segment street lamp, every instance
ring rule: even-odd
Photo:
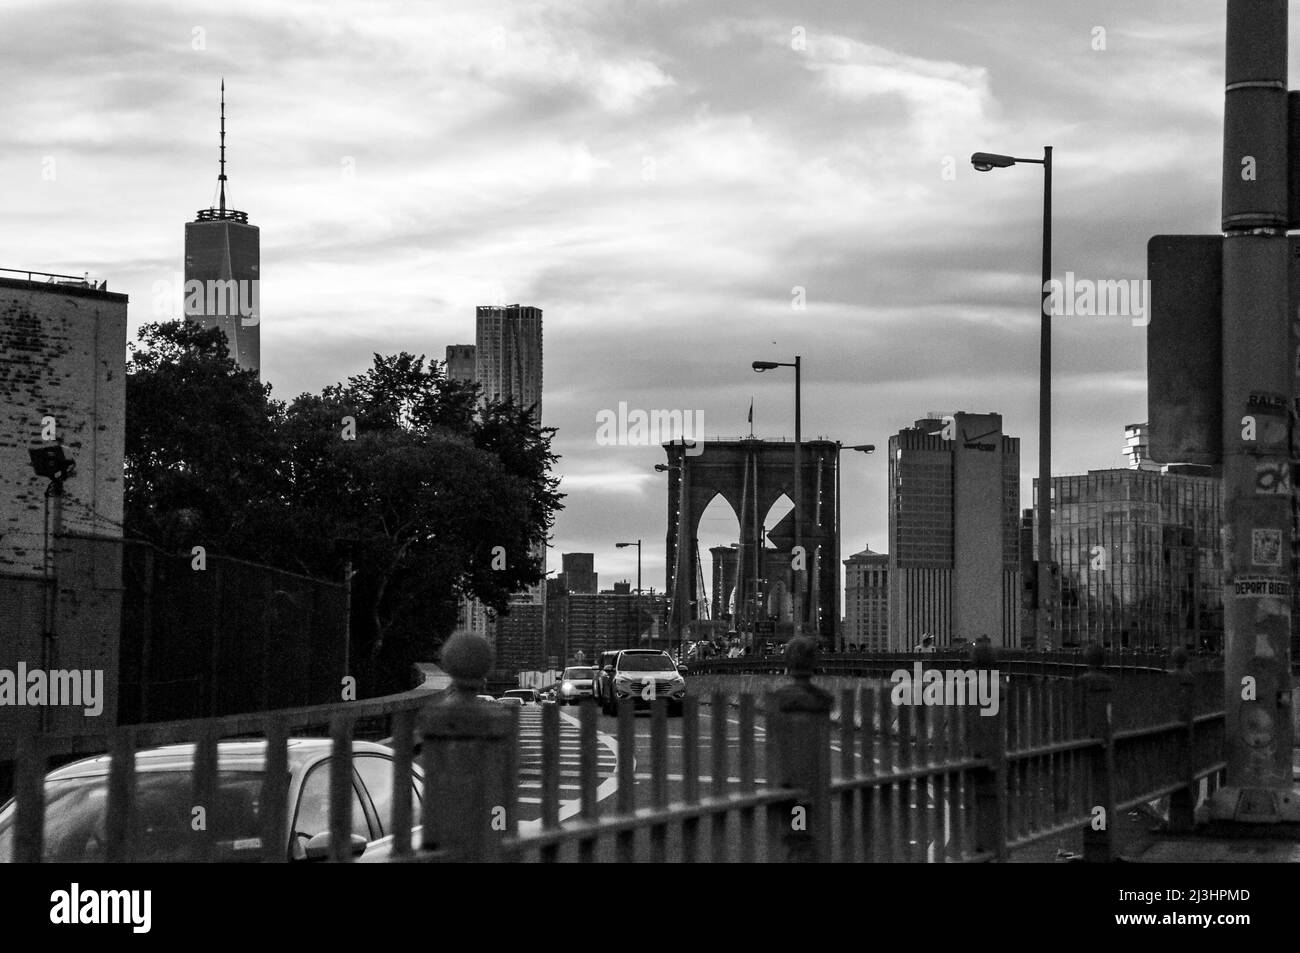
[[[794,454],[795,487],[794,506],[794,546],[801,554],[801,558],[806,564],[806,554],[802,554],[802,478],[801,455],[801,356],[796,356],[794,362],[752,361],[752,369],[758,373],[781,367],[793,367],[795,372],[795,431]],[[803,616],[806,591],[806,570],[801,569],[795,572],[794,634],[796,638],[803,634]]]
[[[685,525],[686,515],[689,502],[688,471],[686,464],[686,438],[683,436],[681,464],[677,466],[666,464],[656,464],[654,468],[659,473],[674,472],[680,473],[679,483],[677,539],[673,563],[672,596],[669,604],[670,618],[676,628],[678,637],[678,658],[681,658],[685,632],[686,616],[689,612],[688,599],[683,597],[683,579],[689,579],[690,569],[683,576],[681,564],[684,552],[687,548],[687,535]]]
[[[63,535],[63,508],[64,482],[76,473],[76,462],[66,455],[62,443],[43,443],[29,448],[29,462],[36,476],[49,481],[44,492],[43,539],[43,629],[41,637],[41,665],[47,672],[55,666],[59,623],[58,616],[59,602],[58,565],[53,549]],[[41,708],[39,725],[42,731],[48,730],[51,722],[50,708]]]
[[[841,549],[842,531],[841,508],[840,452],[846,449],[852,451],[870,454],[874,452],[876,446],[869,444],[845,446],[837,440],[835,507],[836,542],[835,565],[837,592],[842,592],[839,580],[839,574],[842,569],[842,554]],[[842,595],[839,610],[835,623],[837,632],[838,650],[843,651],[843,635],[841,617],[844,611]]]
[[[642,542],[639,538],[636,542],[622,542],[616,543],[616,548],[624,548],[632,546],[636,547],[638,552],[637,561],[637,583],[636,590],[637,598],[635,602],[637,636],[639,642],[640,610],[640,596],[642,589],[641,564],[642,548]]]
[[[1007,168],[1019,163],[1043,165],[1044,183],[1040,323],[1039,466],[1038,482],[1039,506],[1037,529],[1036,595],[1035,648],[1041,648],[1050,634],[1051,618],[1048,610],[1049,598],[1053,597],[1051,574],[1051,508],[1052,504],[1051,469],[1051,306],[1051,230],[1052,146],[1045,146],[1043,159],[1033,159],[979,152],[972,154],[971,163],[977,171],[986,172],[996,168]]]

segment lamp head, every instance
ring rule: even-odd
[[[1009,167],[1015,164],[1015,158],[1010,156],[978,152],[971,156],[972,165],[977,171],[986,172],[996,168],[1002,168]]]
[[[29,456],[30,464],[38,477],[61,481],[71,476],[75,471],[75,462],[64,454],[63,445],[56,443],[44,444],[29,448]]]
[[[781,365],[777,362],[765,361],[753,361],[752,366],[753,370],[760,373],[766,370],[777,368]]]

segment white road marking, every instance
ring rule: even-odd
[[[597,743],[606,749],[597,751],[597,773],[608,770],[608,774],[597,787],[595,797],[597,803],[613,795],[619,786],[615,766],[619,752],[617,740],[607,733],[596,731]],[[580,755],[581,742],[573,739],[573,734],[580,730],[581,721],[563,710],[556,712],[572,731],[564,732],[565,723],[561,725],[560,755]],[[541,728],[533,728],[534,721],[540,723],[541,711],[523,713],[535,716],[524,723],[530,736],[535,730],[539,738],[520,738],[520,747],[528,747],[528,755],[539,755],[542,743],[540,738]],[[581,798],[561,799],[558,818],[561,822],[581,812]],[[533,833],[541,828],[541,819],[521,821],[518,829],[521,834]],[[542,768],[521,768],[519,774],[524,775],[542,775]],[[543,799],[519,796],[518,803],[541,804]],[[560,777],[576,778],[581,776],[581,772],[560,770]],[[579,784],[559,784],[561,790],[582,790]],[[541,782],[521,782],[521,786],[536,784],[540,786]]]

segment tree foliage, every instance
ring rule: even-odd
[[[542,581],[541,562],[531,551],[544,544],[561,503],[550,444],[554,429],[539,427],[530,410],[509,402],[481,401],[477,386],[447,379],[442,364],[409,354],[377,355],[366,372],[284,404],[271,400],[269,388],[230,361],[222,332],[182,322],[144,326],[127,368],[127,530],[175,550],[194,546],[320,577],[339,580],[350,553],[353,570],[353,671],[371,694],[403,687],[410,662],[431,657],[455,623],[458,597],[464,592],[500,612],[514,592]]]

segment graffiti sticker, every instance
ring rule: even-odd
[[[1255,473],[1256,484],[1255,489],[1256,494],[1291,494],[1290,463],[1283,461],[1264,461],[1256,464]]]
[[[1282,536],[1281,531],[1276,529],[1252,529],[1252,563],[1257,566],[1281,567]]]

